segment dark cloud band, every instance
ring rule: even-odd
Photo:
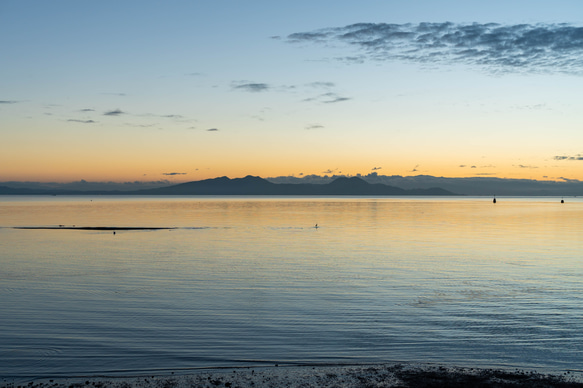
[[[243,90],[243,91],[252,92],[261,92],[269,90],[270,86],[268,84],[264,83],[244,83],[246,84],[242,84],[234,86],[234,89]]]
[[[126,112],[124,112],[119,109],[115,109],[115,110],[108,111],[104,113],[104,115],[109,116],[118,116],[123,114]]]
[[[69,122],[74,122],[86,124],[90,124],[97,123],[93,120],[85,120],[71,119],[66,120]]]
[[[536,24],[502,25],[493,23],[483,24],[458,24],[446,22],[439,23],[404,24],[362,23],[349,25],[344,27],[328,28],[316,31],[293,33],[287,37],[287,42],[307,42],[331,44],[336,43],[344,43],[355,47],[361,52],[361,56],[341,58],[355,61],[372,60],[400,60],[421,63],[438,63],[443,64],[462,63],[467,65],[484,67],[490,72],[533,72],[583,74],[583,28],[565,24]]]
[[[556,160],[561,160],[578,161],[583,161],[583,155],[569,156],[562,155],[560,156],[554,156],[553,159]]]

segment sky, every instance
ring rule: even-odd
[[[487,177],[547,180],[583,180],[583,3],[579,0],[524,0],[292,1],[160,1],[0,0],[0,181],[190,181],[216,177],[336,175],[377,174],[410,176]]]

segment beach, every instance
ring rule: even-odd
[[[275,366],[252,368],[228,368],[191,371],[186,374],[172,372],[161,375],[148,374],[120,377],[101,376],[39,379],[16,382],[3,379],[1,387],[12,388],[24,387],[31,388],[49,387],[54,388],[106,388],[174,388],[191,387],[266,388],[285,387],[289,388],[310,387],[336,387],[340,388],[359,387],[496,387],[583,387],[582,373],[569,371],[562,374],[545,374],[532,371],[513,369],[483,369],[421,364],[399,364],[388,364],[317,366]]]

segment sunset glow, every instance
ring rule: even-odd
[[[186,2],[123,1],[112,8],[104,3],[69,1],[9,1],[0,5],[0,30],[4,37],[0,83],[0,181],[10,181],[189,181],[224,176],[277,176],[382,174],[513,178],[545,180],[583,180],[583,133],[581,125],[583,78],[583,5],[579,0],[493,2],[480,6],[463,1],[375,2],[296,2],[284,5],[273,2]]]

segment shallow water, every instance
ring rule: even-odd
[[[583,352],[583,200],[568,197],[563,205],[555,198],[500,198],[495,206],[489,198],[450,197],[378,198],[284,198],[214,197],[196,198],[76,197],[21,197],[0,197],[0,329],[0,377],[27,377],[133,373],[209,367],[303,363],[348,363],[405,361],[436,362],[469,366],[535,368],[554,371],[582,368]],[[143,231],[33,230],[13,229],[22,226],[177,227],[170,230]]]

